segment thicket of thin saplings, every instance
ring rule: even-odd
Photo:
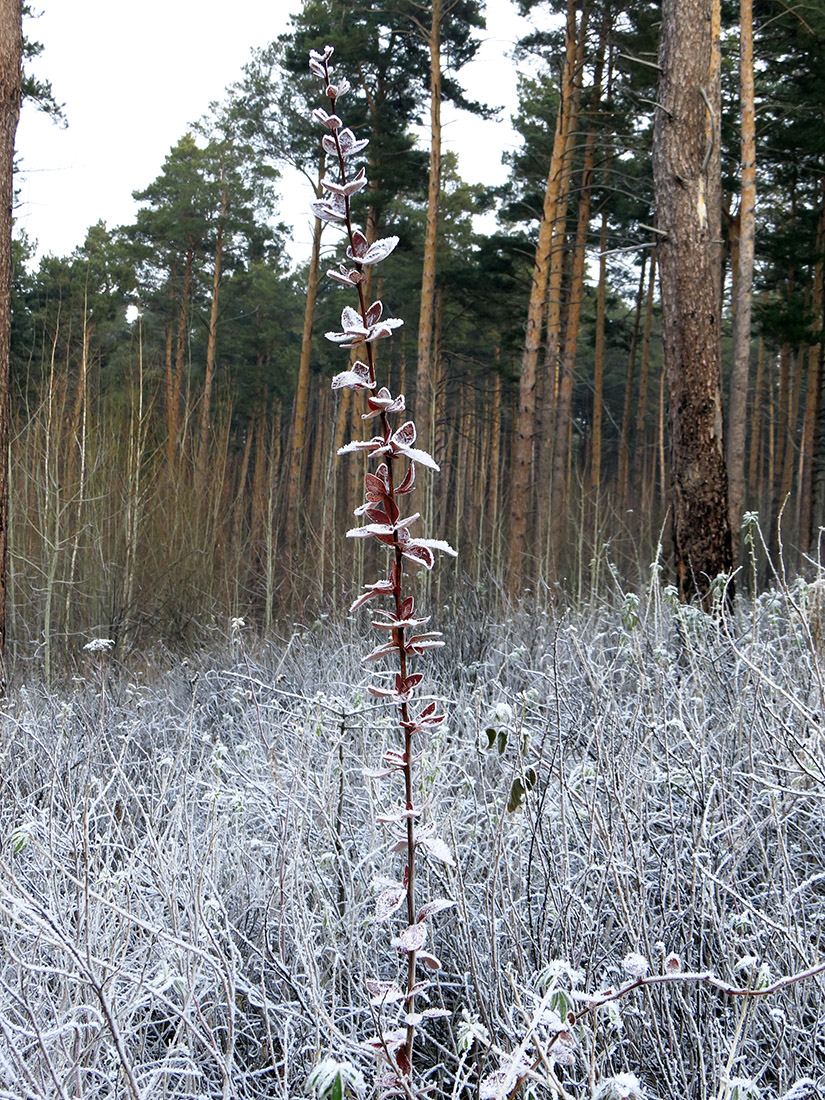
[[[761,997],[730,997],[717,986],[763,990],[819,964],[825,908],[825,765],[818,587],[775,590],[717,622],[678,603],[654,581],[649,590],[555,616],[519,612],[495,624],[476,608],[440,609],[447,645],[432,666],[432,694],[448,708],[449,722],[422,747],[415,798],[435,806],[456,865],[422,864],[422,891],[457,900],[432,931],[442,970],[429,975],[428,1004],[449,1014],[430,1023],[415,1056],[418,1081],[442,1097],[510,1095],[513,1065],[528,1066],[521,1095],[571,1097],[797,1098],[822,1094],[825,1059],[821,973]],[[391,708],[368,694],[357,628],[318,625],[262,645],[236,621],[225,648],[183,664],[161,660],[127,672],[103,646],[85,653],[83,678],[59,694],[29,683],[3,706],[0,817],[0,1096],[12,1098],[294,1097],[309,1089],[369,1095],[376,1068],[363,1043],[377,1028],[365,981],[380,964],[391,981],[384,926],[374,921],[376,898],[396,874],[392,828],[377,821],[383,795],[368,776],[397,737]],[[551,1014],[568,1019],[578,1020],[541,1061]],[[623,988],[646,975],[639,987],[591,1012],[594,994]]]

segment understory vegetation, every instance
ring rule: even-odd
[[[431,1023],[417,1055],[417,1071],[438,1097],[508,1096],[507,1069],[519,1058],[535,1067],[520,1095],[572,1097],[799,1098],[822,1094],[825,1059],[821,973],[764,997],[730,997],[700,978],[708,973],[738,989],[758,989],[819,964],[825,912],[825,766],[820,585],[781,586],[714,619],[684,605],[655,579],[640,595],[621,591],[575,610],[535,611],[527,604],[494,622],[479,607],[453,606],[444,615],[447,647],[429,663],[428,681],[450,717],[422,749],[416,801],[430,807],[455,857],[455,866],[419,857],[423,891],[457,900],[432,931],[442,970],[429,976],[428,1004],[450,1014]],[[374,920],[375,898],[392,866],[393,827],[381,824],[383,789],[369,776],[396,735],[393,709],[368,696],[356,626],[323,621],[263,643],[235,620],[222,646],[183,661],[159,654],[127,669],[102,647],[85,653],[77,677],[59,689],[30,680],[3,703],[0,823],[0,1096],[7,1099],[291,1097],[335,1079],[339,1096],[357,1094],[375,1071],[363,1044],[393,1007],[371,1005],[364,975],[395,981],[403,959]],[[545,1012],[579,1012],[593,995],[646,971],[684,973],[685,980],[640,987],[578,1019],[564,1048],[536,1061]]]

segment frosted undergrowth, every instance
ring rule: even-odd
[[[263,647],[237,631],[224,650],[170,668],[119,672],[109,654],[83,656],[85,679],[60,692],[21,687],[2,713],[2,794],[0,798],[0,1098],[296,1097],[326,1057],[351,1065],[351,1089],[370,1079],[372,1061],[357,1046],[375,1027],[363,975],[395,979],[399,961],[373,922],[375,896],[391,871],[390,836],[377,821],[387,791],[364,775],[391,742],[393,717],[365,692],[356,638],[325,624]],[[825,765],[822,688],[801,591],[795,607],[775,592],[722,626],[677,606],[656,586],[650,594],[555,617],[524,611],[499,624],[462,612],[432,681],[451,718],[425,749],[418,775],[458,860],[455,868],[429,865],[428,893],[460,902],[434,933],[443,967],[429,992],[431,1006],[450,1010],[420,1052],[420,1068],[443,1097],[503,1093],[515,1056],[531,1062],[529,1023],[623,981],[632,966],[660,973],[667,957],[742,987],[812,967],[820,958],[825,914]],[[538,1096],[736,1098],[822,1095],[825,1062],[821,977],[760,1000],[734,999],[697,984],[636,991],[576,1026],[565,1059],[540,1065],[524,1089]]]

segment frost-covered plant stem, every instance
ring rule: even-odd
[[[370,522],[347,532],[350,538],[374,538],[390,550],[389,577],[369,585],[351,607],[351,612],[375,597],[389,597],[393,610],[379,610],[371,624],[380,631],[389,631],[391,640],[376,647],[364,658],[368,662],[395,659],[397,671],[378,674],[390,678],[391,685],[369,687],[371,695],[396,705],[404,751],[387,750],[384,757],[385,769],[373,774],[377,778],[401,772],[404,790],[403,803],[377,819],[402,831],[392,849],[406,857],[401,881],[391,883],[377,898],[376,920],[385,920],[405,905],[408,926],[390,941],[407,959],[403,990],[395,981],[368,981],[366,985],[381,1020],[384,1013],[401,1006],[400,1026],[386,1030],[381,1022],[376,1037],[368,1044],[390,1067],[377,1081],[380,1095],[400,1091],[412,1097],[412,1062],[416,1029],[426,1019],[444,1014],[435,1008],[416,1013],[416,998],[426,993],[427,983],[416,980],[419,961],[436,970],[440,962],[424,949],[428,939],[428,918],[454,903],[442,898],[417,908],[415,862],[417,850],[451,865],[451,853],[430,826],[419,823],[424,809],[414,802],[414,744],[416,735],[443,722],[433,702],[414,712],[410,704],[423,678],[420,673],[410,673],[409,660],[443,644],[439,632],[414,633],[430,619],[415,617],[415,597],[404,592],[405,560],[431,570],[436,549],[455,555],[449,544],[436,540],[413,538],[409,532],[419,513],[402,519],[398,499],[414,490],[416,464],[439,470],[431,455],[413,446],[418,432],[410,419],[393,431],[390,418],[406,409],[404,394],[393,397],[386,386],[377,390],[374,344],[404,322],[395,318],[382,319],[382,302],[367,303],[365,269],[388,257],[398,243],[396,236],[372,242],[353,223],[351,198],[368,185],[364,169],[350,174],[347,161],[368,144],[346,129],[336,111],[339,98],[349,89],[348,81],[332,81],[329,61],[334,48],[310,52],[310,70],[322,79],[331,110],[317,109],[313,116],[326,128],[323,149],[337,160],[339,179],[325,178],[321,183],[327,195],[312,206],[318,218],[344,225],[348,241],[346,256],[352,265],[328,272],[332,279],[357,291],[358,308],[344,307],[340,331],[325,334],[331,341],[349,349],[365,348],[365,361],[358,360],[332,380],[333,387],[367,391],[367,409],[362,419],[378,419],[381,433],[368,440],[355,440],[340,449],[339,454],[361,451],[380,461],[374,473],[365,474],[365,502],[355,512]]]

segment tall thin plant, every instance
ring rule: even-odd
[[[368,689],[373,696],[396,707],[402,745],[384,752],[383,767],[372,773],[374,778],[399,777],[404,788],[400,802],[377,819],[398,831],[392,850],[402,855],[401,877],[378,894],[374,919],[384,922],[403,908],[407,924],[389,939],[404,960],[398,980],[369,979],[365,982],[378,1022],[377,1034],[367,1043],[383,1064],[377,1084],[379,1094],[415,1095],[413,1060],[416,1031],[428,1020],[449,1014],[440,1008],[418,1008],[417,1000],[425,1001],[428,982],[418,979],[418,963],[436,971],[441,963],[427,948],[430,918],[455,903],[442,897],[419,905],[416,892],[416,858],[422,854],[452,866],[452,855],[432,823],[423,821],[425,806],[415,803],[415,751],[422,735],[445,721],[434,702],[419,701],[423,674],[410,668],[417,657],[444,644],[440,631],[422,631],[430,619],[416,612],[414,595],[408,593],[406,563],[432,570],[435,550],[457,555],[445,541],[413,537],[410,530],[420,514],[401,517],[400,499],[415,490],[416,466],[440,470],[430,454],[416,447],[417,431],[412,419],[393,426],[406,407],[404,394],[394,395],[376,380],[375,345],[403,323],[399,318],[384,317],[381,301],[369,302],[366,293],[367,269],[389,257],[399,242],[395,235],[371,242],[353,222],[351,199],[369,184],[363,167],[354,171],[351,160],[368,145],[344,125],[337,112],[339,99],[351,88],[347,79],[332,80],[330,61],[334,48],[330,46],[310,53],[310,70],[323,81],[328,108],[315,109],[314,117],[326,130],[322,145],[338,170],[322,180],[324,195],[312,205],[316,216],[346,229],[346,262],[328,272],[329,277],[355,293],[358,305],[343,307],[340,332],[328,332],[325,337],[345,349],[364,349],[359,358],[332,380],[333,389],[347,388],[365,393],[367,408],[361,419],[378,421],[378,433],[365,440],[354,440],[339,449],[338,454],[364,452],[378,465],[365,475],[365,501],[354,513],[368,522],[346,532],[350,539],[375,539],[388,550],[388,576],[368,585],[351,606],[351,613],[372,599],[385,599],[390,606],[377,611],[371,625],[386,638],[364,657],[367,663],[388,662],[392,667],[376,673],[379,682]]]

